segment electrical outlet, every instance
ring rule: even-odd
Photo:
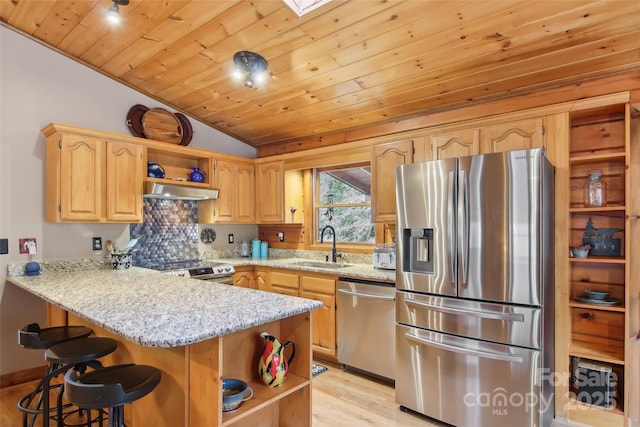
[[[8,254],[8,239],[6,238],[0,238],[0,254]]]
[[[92,240],[92,249],[95,251],[100,251],[103,249],[102,244],[102,238],[100,237],[93,237]]]
[[[284,232],[278,232],[278,237],[280,242],[283,242],[284,240]]]
[[[229,244],[233,244],[234,242],[234,234],[228,234],[228,242]]]

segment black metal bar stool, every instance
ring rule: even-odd
[[[126,364],[108,367],[80,375],[75,371],[68,371],[65,375],[65,395],[68,401],[82,409],[87,410],[87,423],[82,425],[92,426],[91,410],[99,409],[99,426],[103,426],[102,409],[109,409],[109,427],[125,427],[124,420],[124,405],[139,399],[147,395],[157,386],[161,379],[161,373],[157,368],[146,365]]]
[[[92,329],[84,326],[59,326],[55,327],[41,328],[38,323],[32,323],[18,330],[18,344],[24,348],[31,349],[46,350],[52,346],[69,340],[87,337],[93,333]],[[34,425],[37,415],[43,413],[41,408],[43,403],[43,390],[44,380],[49,381],[52,366],[50,365],[48,370],[33,391],[21,398],[18,403],[18,407],[23,413],[23,426],[28,427]],[[63,386],[61,382],[52,387],[59,388]],[[33,415],[29,423],[29,415]]]
[[[117,347],[117,341],[110,338],[98,337],[87,337],[69,340],[49,347],[45,352],[45,359],[50,363],[49,370],[41,382],[42,392],[41,410],[31,411],[26,411],[34,414],[31,425],[38,414],[42,414],[42,427],[49,427],[51,418],[55,418],[55,424],[59,427],[64,426],[65,410],[72,406],[71,402],[63,405],[63,397],[64,381],[59,386],[56,405],[52,407],[50,403],[51,382],[56,377],[70,370],[84,373],[87,368],[99,369],[103,366],[97,359],[113,352]],[[55,415],[50,415],[55,409]]]

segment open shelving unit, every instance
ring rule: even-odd
[[[575,372],[571,372],[572,380],[569,386],[568,420],[599,426],[626,426],[626,415],[628,403],[625,376],[627,372],[627,365],[629,318],[628,309],[630,297],[629,281],[630,273],[630,211],[629,207],[630,163],[629,104],[618,104],[570,113],[569,174],[569,243],[573,246],[582,245],[585,228],[601,230],[596,237],[605,239],[610,252],[606,256],[594,255],[590,252],[587,258],[569,258],[569,301],[568,305],[570,322],[569,366],[574,367],[577,360],[582,360],[611,369],[617,381],[617,393],[613,393],[613,404],[609,407],[582,402],[576,397],[585,391],[575,384]],[[603,171],[602,181],[606,184],[606,204],[601,207],[585,206],[583,190],[588,180],[588,173],[594,170]],[[583,296],[586,289],[609,292],[610,305],[596,304],[575,300],[577,296]]]

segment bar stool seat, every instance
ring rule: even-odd
[[[125,364],[108,367],[80,375],[75,371],[68,371],[65,375],[65,398],[80,408],[87,410],[87,426],[91,426],[91,418],[90,409],[109,409],[109,427],[124,427],[124,405],[139,399],[150,393],[159,383],[161,379],[161,373],[157,368],[147,365]]]
[[[84,326],[61,326],[44,328],[40,328],[39,323],[32,323],[19,330],[18,339],[19,344],[24,348],[31,349],[47,349],[56,344],[73,339],[87,337],[93,333],[92,329]]]
[[[55,419],[58,426],[63,426],[63,411],[70,407],[70,403],[66,404],[62,402],[64,383],[51,385],[52,380],[58,376],[70,370],[84,373],[88,367],[99,370],[103,366],[97,359],[113,352],[117,347],[117,341],[110,338],[96,337],[85,337],[73,339],[56,344],[48,348],[45,352],[45,358],[49,363],[49,368],[34,392],[20,400],[18,406],[25,414],[25,425],[28,413],[34,415],[30,424],[32,426],[38,414],[42,414],[42,425],[46,427],[50,425],[51,412],[55,410]],[[59,388],[56,406],[52,407],[49,401],[51,388]],[[40,395],[39,400],[35,408],[30,405],[36,395]]]

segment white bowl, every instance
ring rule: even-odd
[[[587,258],[589,251],[590,250],[574,249],[573,248],[573,253],[575,257],[580,258]]]

